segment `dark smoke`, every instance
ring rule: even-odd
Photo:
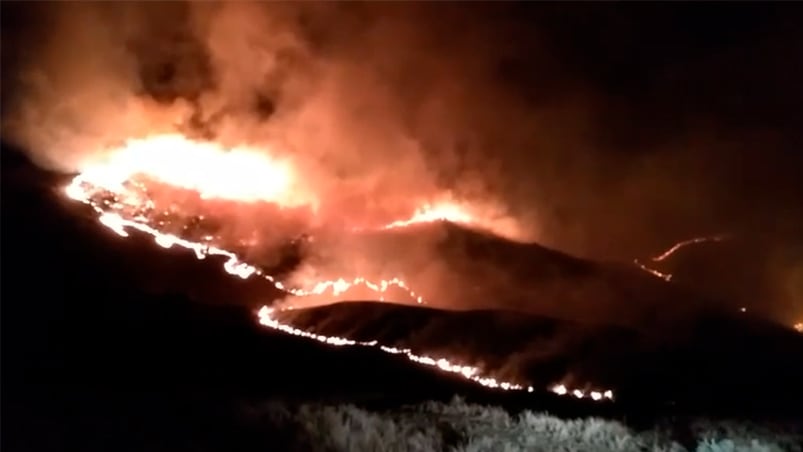
[[[3,2],[3,139],[24,146],[42,166],[72,172],[109,146],[131,136],[170,131],[229,144],[261,145],[294,156],[319,191],[333,194],[328,217],[356,215],[366,206],[391,213],[406,212],[420,198],[443,190],[465,199],[489,202],[521,224],[528,238],[575,254],[600,259],[626,260],[655,254],[679,240],[700,235],[728,232],[763,251],[754,273],[764,310],[802,316],[800,283],[803,185],[802,123],[803,69],[799,10],[792,5],[566,5],[235,2],[52,3],[20,4]],[[714,297],[722,295],[722,288],[752,284],[750,276],[730,279],[728,267],[708,266],[723,283],[710,289]]]

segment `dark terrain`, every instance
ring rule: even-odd
[[[191,254],[166,251],[142,235],[123,240],[85,216],[75,204],[61,202],[55,190],[65,178],[41,172],[13,151],[3,148],[2,296],[3,440],[4,450],[66,450],[73,444],[101,449],[109,437],[142,438],[128,445],[132,450],[191,439],[214,450],[277,444],[262,431],[250,432],[241,418],[240,400],[278,399],[286,401],[349,402],[386,406],[429,400],[447,400],[457,393],[495,399],[500,395],[447,375],[410,364],[407,360],[364,348],[334,348],[312,341],[275,332],[258,325],[254,310],[246,306],[245,294],[261,291],[270,296],[272,289],[227,276],[216,261],[197,261]],[[558,403],[574,410],[576,405],[597,411],[600,407],[559,401],[543,393],[546,403]]]
[[[799,382],[803,380],[799,358],[803,356],[803,337],[798,333],[749,316],[702,314],[677,326],[688,331],[675,337],[658,337],[623,328],[566,321],[507,311],[449,311],[376,303],[344,303],[317,308],[282,312],[278,317],[304,330],[365,341],[375,340],[432,356],[461,357],[460,361],[475,364],[514,381],[528,381],[540,389],[570,376],[570,386],[594,385],[598,388],[615,388],[619,405],[649,405],[686,413],[748,416],[763,413],[795,413],[799,408],[798,401],[803,394]]]
[[[80,206],[62,202],[53,191],[61,178],[39,171],[11,150],[4,148],[2,187],[2,320],[3,450],[63,450],[75,447],[103,450],[103,445],[125,437],[118,450],[191,448],[196,443],[214,449],[239,450],[281,445],[281,439],[242,419],[239,403],[244,400],[317,401],[383,407],[428,400],[445,400],[458,393],[472,400],[520,408],[545,410],[565,416],[603,415],[646,426],[657,416],[704,414],[751,418],[797,417],[803,394],[803,337],[787,329],[747,317],[737,318],[711,313],[687,323],[688,333],[666,344],[629,329],[502,312],[451,312],[375,304],[342,304],[293,314],[294,323],[334,333],[385,339],[417,348],[450,351],[486,361],[493,367],[505,368],[508,354],[528,355],[524,347],[537,341],[562,344],[554,353],[525,360],[515,371],[545,381],[572,370],[589,380],[612,384],[619,397],[615,404],[594,404],[541,393],[504,395],[367,348],[334,348],[259,327],[252,307],[257,295],[270,300],[271,289],[225,276],[216,262],[198,262],[188,253],[162,250],[144,236],[123,240],[81,215]]]

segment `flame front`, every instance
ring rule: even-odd
[[[725,234],[696,237],[678,242],[663,252],[649,259],[654,262],[662,262],[681,249],[693,245],[710,242],[718,242],[726,240],[730,238],[730,235]],[[633,263],[642,270],[667,282],[671,281],[674,276],[670,273],[665,273],[650,267],[635,259]]]
[[[414,214],[409,219],[394,221],[383,226],[382,229],[394,229],[421,223],[427,223],[441,221],[447,221],[455,223],[470,224],[476,222],[474,216],[470,214],[466,208],[457,203],[444,201],[434,204],[428,203],[416,210]]]
[[[206,235],[199,241],[161,230],[162,223],[153,219],[156,206],[139,178],[195,192],[203,199],[221,199],[246,203],[267,202],[286,207],[317,204],[317,199],[296,185],[297,179],[290,163],[272,159],[254,150],[244,149],[225,150],[214,144],[191,141],[179,135],[160,135],[143,139],[129,140],[126,145],[110,154],[110,158],[93,164],[74,178],[64,191],[69,198],[89,205],[97,214],[100,223],[122,237],[128,237],[131,229],[150,235],[159,246],[169,248],[176,246],[193,251],[198,259],[219,255],[225,259],[223,267],[227,273],[245,279],[257,277],[269,282],[277,289],[292,296],[303,297],[327,295],[337,297],[357,286],[367,288],[383,300],[390,289],[399,289],[415,302],[424,303],[424,298],[399,277],[372,281],[362,276],[315,281],[307,288],[289,287],[272,275],[241,259],[236,253],[213,244],[214,236]],[[491,388],[533,391],[533,387],[479,375],[479,368],[455,363],[447,359],[415,354],[410,350],[380,344],[376,341],[359,342],[344,338],[310,333],[280,322],[275,318],[273,309],[265,306],[257,314],[262,325],[285,333],[308,338],[336,346],[352,345],[376,347],[385,352],[405,356],[413,362],[437,368]],[[410,219],[391,222],[379,229],[399,228],[422,222],[443,221],[471,223],[474,219],[460,204],[444,202],[420,207]],[[573,388],[570,393],[576,397],[597,400],[614,398],[611,391],[589,391]],[[559,384],[550,389],[560,395],[569,393],[565,386]]]
[[[375,341],[369,341],[363,342],[335,336],[329,336],[311,333],[280,322],[275,318],[273,309],[266,306],[260,309],[258,313],[261,324],[268,327],[293,335],[304,337],[335,346],[356,346],[377,347],[386,353],[403,355],[413,362],[437,368],[450,373],[457,374],[465,378],[487,387],[508,390],[525,390],[533,393],[534,387],[498,380],[491,377],[483,377],[479,375],[479,369],[475,367],[453,363],[447,359],[414,354],[410,349],[382,345]]]
[[[191,141],[180,135],[159,135],[149,138],[128,140],[123,147],[110,154],[109,159],[90,165],[80,176],[81,180],[115,193],[125,192],[124,184],[141,175],[174,187],[198,192],[203,199],[222,199],[243,202],[265,201],[283,205],[296,205],[314,202],[310,197],[300,196],[301,190],[297,187],[294,170],[288,162],[273,159],[255,149],[241,148],[226,150],[212,143]]]

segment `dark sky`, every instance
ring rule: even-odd
[[[368,105],[381,105],[383,123],[370,116],[371,130],[399,132],[421,144],[436,182],[460,192],[480,191],[502,197],[515,215],[534,227],[539,242],[576,254],[604,259],[628,259],[656,252],[681,239],[704,234],[731,233],[758,251],[769,285],[803,288],[803,87],[803,10],[795,3],[490,3],[352,3],[272,6],[304,44],[303,54],[281,54],[288,69],[274,72],[245,99],[249,115],[267,123],[299,102],[290,86],[306,76],[316,61],[347,62],[368,71],[381,89],[356,81],[345,89]],[[58,47],[70,43],[69,34],[60,35],[54,17],[85,31],[106,20],[110,24],[137,23],[136,39],[125,39],[125,53],[134,56],[138,95],[168,103],[180,97],[197,103],[207,91],[221,92],[230,66],[213,62],[199,30],[191,28],[191,7],[177,2],[97,5],[103,14],[89,17],[86,6],[2,2],[3,111],[13,116],[30,98],[31,89],[20,76],[28,67],[43,67],[55,79],[61,67],[39,63],[45,53],[59,64],[87,61],[87,71],[114,73],[117,69],[101,50]],[[195,104],[199,111],[188,124],[214,136],[221,121],[237,117],[237,105],[210,113]],[[255,34],[269,36],[275,30],[257,27]]]

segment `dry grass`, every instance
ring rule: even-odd
[[[513,416],[500,408],[471,405],[455,398],[450,404],[428,403],[390,412],[375,412],[348,405],[340,406],[306,405],[291,409],[275,404],[257,410],[271,426],[271,431],[284,433],[286,449],[328,451],[452,451],[456,452],[505,451],[680,451],[688,450],[711,451],[799,451],[802,438],[800,432],[778,426],[772,428],[743,423],[696,421],[687,427],[692,433],[695,445],[681,445],[666,427],[638,432],[618,422],[594,418],[565,420],[544,413],[526,412]],[[293,438],[286,437],[291,431]]]

